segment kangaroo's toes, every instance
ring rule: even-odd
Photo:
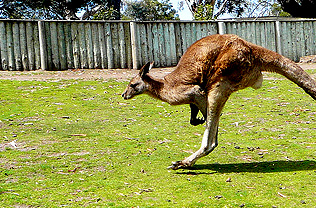
[[[196,126],[204,123],[205,121],[205,119],[201,118],[193,118],[195,119],[190,119],[190,124]]]
[[[188,165],[183,163],[182,161],[175,161],[177,162],[172,162],[172,165],[167,168],[170,169],[174,170],[188,168],[189,166]]]

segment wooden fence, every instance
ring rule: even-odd
[[[147,62],[154,60],[156,67],[164,67],[176,65],[182,55],[189,46],[197,40],[208,35],[219,33],[236,34],[249,41],[275,51],[296,61],[302,56],[316,54],[316,19],[281,19],[279,20],[242,20],[196,21],[169,21],[147,22],[113,21],[49,21],[15,20],[0,20],[0,70],[35,70],[40,68],[46,70],[62,70],[74,68],[138,68]]]

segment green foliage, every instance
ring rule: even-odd
[[[0,80],[0,203],[0,207],[304,207],[315,207],[316,180],[315,135],[316,107],[314,101],[298,87],[279,76],[269,76],[260,90],[254,90],[249,88],[233,94],[224,109],[219,128],[219,146],[209,155],[203,158],[191,169],[172,171],[165,169],[171,162],[182,159],[199,148],[204,129],[203,125],[195,127],[189,125],[189,107],[185,105],[181,106],[172,106],[144,95],[125,102],[120,95],[128,83],[102,80],[94,81],[67,80],[57,81],[20,81]]]
[[[194,19],[197,20],[212,20],[213,18],[213,6],[208,4],[204,5],[201,5],[197,6],[196,11],[194,14]]]
[[[273,3],[275,4],[272,4],[271,8],[271,12],[274,16],[287,17],[291,17],[291,14],[288,13],[284,11],[283,10],[279,4]]]
[[[125,16],[124,19],[138,20],[143,21],[165,20],[175,20],[179,19],[177,12],[173,7],[169,0],[157,1],[159,0],[143,0],[139,1],[134,1],[126,2],[126,10],[125,10],[123,15]]]
[[[115,11],[114,7],[109,7],[111,8],[104,8],[100,10],[95,14],[93,16],[93,20],[116,20],[118,15],[119,17],[120,15],[120,14],[116,9]]]
[[[68,1],[62,0],[26,0],[22,1],[8,0],[4,0],[0,5],[0,18],[29,19],[79,19],[76,15],[77,11],[83,10],[90,9],[97,5],[109,6],[110,9],[113,5],[112,0],[66,0]]]

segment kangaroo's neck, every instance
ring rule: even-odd
[[[181,93],[177,93],[177,88],[173,82],[167,81],[167,79],[161,78],[155,78],[149,75],[148,74],[144,80],[146,82],[147,88],[147,89],[145,93],[149,95],[154,98],[161,100],[168,103],[172,105],[184,104],[184,98],[182,94]]]
[[[149,75],[147,75],[144,79],[144,80],[146,83],[146,87],[147,89],[145,93],[155,98],[160,100],[168,102],[165,93],[166,89],[165,84],[166,86],[165,80],[162,78],[155,78]]]

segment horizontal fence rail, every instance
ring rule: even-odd
[[[34,70],[38,69],[49,70],[63,70],[77,68],[139,68],[148,61],[155,61],[155,67],[162,67],[175,66],[188,47],[196,41],[206,36],[214,34],[235,34],[251,42],[277,52],[295,61],[303,56],[316,54],[316,19],[289,19],[267,20],[236,20],[200,21],[164,21],[146,22],[124,21],[47,21],[25,20],[0,20],[0,70]]]

